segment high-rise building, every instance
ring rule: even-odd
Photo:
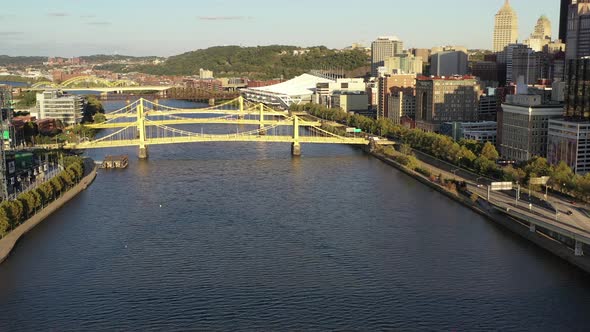
[[[524,77],[524,82],[527,84],[535,84],[538,80],[548,77],[547,70],[548,72],[548,60],[544,53],[540,52],[535,52],[528,48],[518,48],[513,50],[512,57],[511,67],[509,72],[507,72],[507,76],[510,77],[510,82],[516,82],[520,76]]]
[[[385,59],[402,53],[403,49],[403,42],[396,37],[380,37],[372,43],[371,48],[371,72],[373,77],[378,77],[378,68],[384,66]]]
[[[565,109],[565,115],[567,119],[575,121],[590,121],[590,58],[579,59],[569,60],[567,67],[565,99],[566,104]]]
[[[416,126],[424,131],[437,132],[441,124],[445,122],[471,122],[477,120],[477,113],[480,95],[481,95],[479,83],[475,77],[469,76],[455,76],[451,77],[418,77],[416,83]]]
[[[380,77],[378,81],[378,93],[377,116],[380,118],[389,118],[388,99],[388,95],[390,95],[392,91],[392,88],[409,88],[414,89],[416,82],[416,74],[392,74]]]
[[[496,121],[498,111],[501,110],[501,96],[498,94],[496,94],[496,89],[492,88],[487,88],[485,94],[481,95],[478,106],[478,120],[483,121]]]
[[[45,92],[37,94],[37,106],[39,117],[39,119],[53,119],[60,120],[64,125],[69,126],[79,124],[82,119],[82,112],[84,105],[84,103],[81,97],[76,95],[65,95],[59,91],[45,91]]]
[[[548,126],[548,136],[547,159],[550,164],[557,165],[563,160],[576,174],[584,175],[590,172],[590,122],[573,122],[561,119],[550,119]]]
[[[538,52],[542,51],[545,46],[551,43],[551,23],[549,19],[543,14],[538,20],[533,32],[528,40],[523,43],[527,45],[532,49]]]
[[[550,119],[558,118],[562,115],[563,109],[563,105],[559,103],[543,104],[541,95],[524,94],[508,95],[506,103],[502,104],[502,115],[499,119],[499,133],[501,133],[500,153],[504,158],[517,161],[527,161],[536,156],[546,157],[547,153],[548,127],[548,123]]]
[[[480,79],[480,81],[493,82],[498,82],[498,64],[494,61],[480,61],[473,63],[472,68],[472,74]]]
[[[414,48],[409,50],[414,56],[422,58],[423,62],[427,62],[431,54],[431,50],[429,49],[422,49]]]
[[[384,65],[386,74],[398,73],[401,74],[422,74],[423,64],[423,58],[417,57],[410,53],[403,53],[384,59]]]
[[[533,39],[547,39],[551,40],[552,34],[551,22],[550,21],[545,15],[542,15],[538,20],[533,32],[531,35],[532,40]]]
[[[567,27],[568,17],[569,5],[571,4],[572,0],[559,0],[561,1],[560,6],[560,11],[559,32],[559,39],[564,42],[566,41],[567,35]]]
[[[404,117],[415,118],[415,88],[394,88],[387,98],[388,104],[388,117],[393,123],[397,124],[401,124],[401,119]]]
[[[433,53],[430,59],[431,66],[430,69],[430,74],[436,76],[445,76],[462,75],[466,75],[468,70],[468,54],[462,51],[442,51],[440,52]]]
[[[584,175],[590,172],[590,57],[575,59],[570,59],[567,63],[566,81],[553,83],[554,100],[565,99],[565,119],[551,119],[549,123],[547,159],[551,164],[556,165],[563,161],[577,174]],[[558,92],[565,85],[563,96]]]
[[[507,45],[517,43],[518,37],[518,20],[517,15],[510,5],[509,0],[506,0],[504,5],[498,12],[495,17],[495,24],[493,40],[493,52],[502,52]]]
[[[523,44],[511,44],[506,46],[504,50],[500,52],[498,57],[498,61],[501,65],[506,71],[506,84],[515,82],[519,78],[513,76],[513,56],[515,53],[526,52],[532,52],[532,50],[527,46]]]
[[[572,0],[572,4],[569,7],[568,16],[566,46],[566,59],[568,60],[588,56],[590,56],[590,0]]]

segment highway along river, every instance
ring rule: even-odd
[[[106,154],[128,153],[132,162],[127,170],[101,171],[94,185],[22,239],[10,258],[0,266],[0,331],[199,330],[457,330],[584,330],[590,325],[590,277],[570,265],[489,222],[469,210],[355,148],[335,145],[302,145],[303,157],[292,159],[289,144],[218,143],[151,147],[149,161],[136,161],[137,148],[88,152],[99,160]]]

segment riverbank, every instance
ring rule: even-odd
[[[574,251],[552,237],[550,232],[537,229],[533,232],[527,223],[505,215],[492,208],[488,203],[481,199],[474,201],[463,195],[450,191],[443,186],[431,180],[418,172],[411,170],[385,155],[379,152],[371,151],[370,154],[385,163],[397,169],[455,201],[483,216],[488,220],[512,232],[544,249],[586,272],[590,274],[590,257],[584,256],[576,256]],[[428,165],[431,170],[436,167]],[[441,169],[440,173],[445,173]]]
[[[95,180],[97,173],[97,166],[87,162],[86,165],[92,165],[91,171],[83,177],[81,181],[76,185],[42,210],[29,219],[24,222],[6,236],[0,240],[0,263],[7,259],[13,249],[22,236],[26,234],[53,213],[55,212],[87,188]]]

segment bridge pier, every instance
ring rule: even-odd
[[[146,146],[142,146],[144,147],[139,147],[139,151],[138,156],[139,159],[148,159],[149,155],[148,151],[148,147]]]
[[[209,98],[208,102],[209,106],[215,106],[215,98]]]
[[[584,256],[583,245],[583,243],[576,240],[575,243],[575,256],[579,257]]]
[[[266,135],[266,131],[264,123],[265,118],[264,113],[264,104],[260,103],[259,106],[259,122],[260,120],[259,129],[259,135]]]
[[[301,156],[301,146],[299,142],[293,142],[291,147],[291,151],[293,156]]]

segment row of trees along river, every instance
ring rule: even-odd
[[[353,127],[359,128],[368,133],[385,137],[400,141],[412,149],[418,150],[458,166],[497,180],[516,182],[527,187],[531,178],[545,176],[550,176],[549,185],[552,189],[585,201],[590,201],[590,174],[583,176],[574,174],[571,168],[563,161],[555,166],[549,164],[545,158],[536,156],[530,161],[504,167],[498,166],[499,154],[493,144],[489,142],[483,144],[476,141],[463,139],[457,142],[453,141],[449,136],[412,129],[394,123],[389,119],[375,119],[360,115],[350,115],[338,108],[329,108],[322,105],[310,104],[292,106],[291,111],[304,111],[323,119],[335,121]],[[345,134],[345,129],[325,124],[324,128],[341,135]],[[542,190],[541,186],[531,185],[531,189],[538,191]],[[407,161],[412,163],[412,158]]]
[[[51,179],[43,183],[36,188],[19,195],[16,200],[5,200],[0,205],[0,238],[3,237],[22,223],[34,215],[40,210],[58,198],[81,180],[84,174],[84,165],[82,157],[72,156],[63,158],[63,170]]]

